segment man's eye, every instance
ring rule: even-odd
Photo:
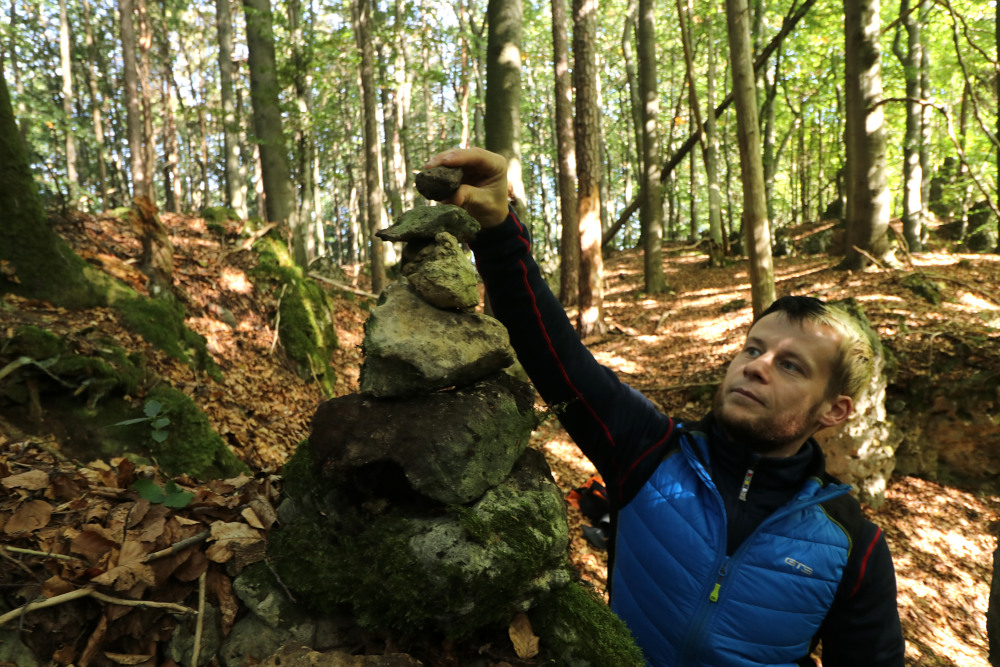
[[[790,361],[784,361],[780,364],[784,369],[790,372],[801,373],[801,367],[795,363]]]
[[[751,357],[758,357],[761,353],[759,349],[755,347],[748,347],[744,349],[744,353]]]

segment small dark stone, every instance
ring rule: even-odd
[[[461,185],[463,172],[461,168],[439,166],[418,173],[415,177],[415,185],[418,192],[428,200],[441,201],[450,198]]]

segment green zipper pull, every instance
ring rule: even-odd
[[[723,577],[727,574],[728,557],[720,569],[719,576],[709,597],[709,600],[714,603],[718,601]]]

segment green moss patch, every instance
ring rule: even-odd
[[[315,379],[327,395],[333,395],[335,376],[329,360],[338,343],[332,319],[333,302],[322,288],[304,275],[302,269],[294,264],[282,239],[272,232],[253,245],[259,254],[259,265],[250,273],[256,282],[269,284],[279,300],[278,327],[280,340],[287,354],[296,364],[299,375],[305,379]]]
[[[646,661],[625,624],[615,615],[597,592],[581,583],[573,583],[558,590],[530,614],[534,630],[541,638],[542,657],[551,659],[557,664],[587,665],[597,667],[612,665],[623,667],[644,666]]]

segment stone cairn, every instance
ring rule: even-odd
[[[480,225],[458,206],[438,205],[414,208],[377,235],[386,242],[403,242],[402,281],[386,287],[366,322],[359,393],[325,401],[315,413],[310,436],[283,469],[287,499],[278,512],[283,525],[269,537],[268,554],[281,583],[310,610],[333,615],[346,613],[364,629],[397,637],[440,636],[459,639],[508,625],[518,613],[530,612],[537,632],[550,634],[549,655],[583,664],[598,664],[608,656],[589,660],[582,651],[620,651],[631,643],[627,633],[602,603],[574,584],[567,564],[568,530],[564,501],[542,454],[527,447],[536,420],[532,388],[503,371],[515,361],[505,328],[491,317],[475,312],[480,297],[476,272],[459,245],[475,237]],[[565,592],[589,611],[587,624],[600,617],[602,625],[592,638],[580,637],[579,605],[569,612]]]

